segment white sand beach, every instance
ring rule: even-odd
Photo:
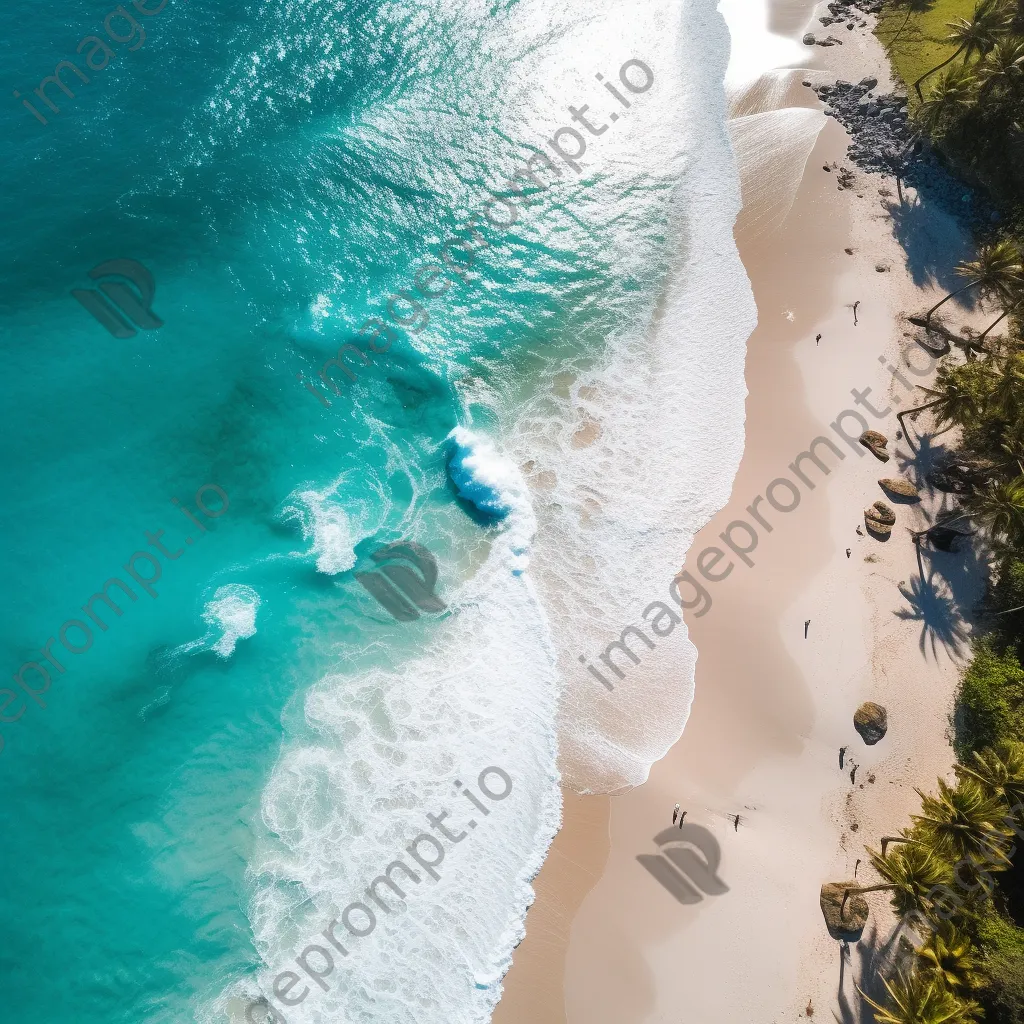
[[[825,1020],[861,1021],[854,981],[883,943],[892,923],[884,894],[871,896],[872,920],[842,971],[839,944],[827,936],[819,906],[819,887],[827,881],[871,876],[862,847],[904,824],[919,801],[914,791],[950,774],[949,717],[967,634],[955,611],[976,605],[982,572],[967,554],[925,552],[920,567],[910,533],[933,517],[942,496],[926,492],[920,505],[900,504],[891,538],[884,543],[865,534],[862,509],[884,496],[877,479],[901,475],[919,479],[906,439],[897,441],[897,411],[921,403],[900,381],[928,383],[903,368],[918,353],[903,314],[921,311],[943,294],[967,243],[951,218],[909,196],[906,209],[895,210],[894,182],[863,173],[846,161],[847,134],[828,118],[807,159],[747,136],[736,145],[743,162],[744,206],[736,239],[754,289],[760,320],[748,346],[746,448],[729,504],[698,535],[684,565],[696,577],[701,551],[718,546],[733,520],[754,521],[748,509],[780,477],[797,483],[798,499],[781,483],[772,492],[787,513],[762,501],[757,546],[719,582],[706,584],[712,607],[685,618],[699,653],[694,708],[682,738],[654,768],[647,783],[619,797],[565,795],[565,822],[534,885],[538,893],[494,1019],[499,1024],[636,1024],[685,1020],[686,1024],[774,1024],[816,1015]],[[843,32],[844,46],[802,48],[800,71],[786,77],[755,61],[793,53],[815,10],[808,4],[782,3],[771,9],[770,27],[783,42],[763,47],[743,42],[761,80],[736,94],[733,113],[740,118],[783,107],[800,108],[778,117],[805,121],[813,137],[822,104],[801,82],[878,77],[880,91],[890,85],[882,48],[866,28]],[[716,873],[728,891],[698,893],[695,902],[679,903],[636,859],[659,852],[653,837],[667,828],[677,801],[691,823],[708,829],[722,856]],[[845,410],[856,410],[888,438],[892,459],[885,465],[829,427]],[[888,709],[889,734],[867,747],[853,727],[853,713],[868,699]],[[828,436],[845,458],[819,448],[830,473],[801,462],[810,483],[799,481],[790,464],[818,436]],[[854,171],[850,187],[839,189],[832,161]],[[735,21],[745,15],[729,3],[722,10]],[[847,416],[839,427],[856,436],[855,421]],[[661,595],[638,595],[637,608]]]

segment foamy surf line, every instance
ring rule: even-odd
[[[524,33],[551,41],[537,56],[537,79],[551,95],[579,95],[578,54],[586,51],[594,67],[620,66],[624,39],[659,81],[601,141],[601,157],[575,184],[573,217],[592,222],[600,254],[612,264],[626,303],[649,278],[648,253],[660,246],[669,276],[652,284],[649,302],[632,328],[608,333],[590,365],[563,390],[556,366],[521,406],[490,390],[478,422],[471,413],[447,441],[450,476],[460,495],[489,519],[490,552],[469,579],[444,596],[448,609],[415,657],[318,679],[304,697],[304,731],[287,739],[261,801],[266,830],[249,865],[250,918],[263,969],[226,987],[209,1008],[208,1020],[311,1022],[341,1020],[387,1024],[479,1024],[490,1019],[534,894],[531,885],[560,821],[558,742],[567,781],[582,791],[635,786],[682,731],[690,707],[695,654],[681,623],[670,639],[677,667],[670,678],[645,678],[610,704],[580,667],[577,657],[631,608],[630,596],[677,571],[696,530],[726,502],[742,449],[744,344],[755,321],[749,287],[730,234],[740,199],[728,137],[722,84],[728,49],[724,23],[708,0],[641,4],[645,16],[608,2],[559,33],[550,33],[551,20],[565,13],[549,0],[532,0],[518,9]],[[320,572],[347,571],[351,551],[374,530],[332,493],[302,488],[291,504]],[[487,767],[501,769],[514,783],[501,805],[501,828],[472,827],[452,806]],[[447,812],[452,833],[468,837],[455,843],[431,826]],[[410,845],[434,864],[435,879],[410,852]],[[536,122],[544,121],[551,104],[537,102]],[[516,135],[531,135],[526,116]]]
[[[566,782],[579,792],[616,792],[645,782],[651,767],[682,735],[692,700],[696,653],[679,615],[666,616],[657,664],[630,651],[631,683],[612,692],[594,686],[585,659],[634,617],[638,599],[663,590],[681,567],[696,532],[727,502],[743,448],[745,344],[757,321],[752,295],[731,234],[741,204],[735,163],[726,128],[728,114],[723,82],[730,46],[724,22],[709,3],[691,2],[677,6],[678,28],[659,48],[652,66],[692,69],[693,77],[672,81],[635,115],[633,140],[610,159],[641,161],[631,146],[644,139],[643,171],[649,179],[668,168],[677,173],[666,209],[668,247],[674,250],[667,280],[634,330],[615,335],[597,365],[575,376],[566,393],[560,393],[557,371],[526,407],[503,409],[502,429],[528,474],[540,526],[531,569],[550,616],[565,689],[559,712],[560,762]],[[608,212],[621,219],[621,253],[630,251],[628,237],[663,213],[649,197],[631,194]],[[622,278],[633,272],[624,256]]]
[[[554,722],[557,696],[555,661],[544,613],[525,571],[536,523],[521,473],[482,435],[460,426],[447,439],[451,480],[496,530],[485,563],[448,600],[448,612],[423,655],[397,668],[377,667],[359,676],[327,676],[306,696],[305,721],[323,741],[288,743],[264,794],[262,811],[270,833],[249,866],[254,894],[250,914],[265,967],[253,981],[241,980],[223,991],[206,1018],[253,1022],[340,1020],[406,1022],[487,1020],[496,1003],[533,894],[530,885],[561,822]]]

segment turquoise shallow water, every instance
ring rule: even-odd
[[[606,338],[647,310],[667,270],[667,215],[655,202],[624,263],[602,231],[607,190],[638,185],[612,168],[591,177],[588,193],[570,171],[511,230],[487,226],[471,275],[405,317],[388,350],[317,399],[302,384],[377,315],[510,169],[535,151],[537,118],[568,124],[564,97],[534,78],[538,55],[582,16],[558,5],[523,26],[516,2],[492,4],[154,1],[130,23],[107,1],[29,2],[0,12],[4,78],[24,96],[95,32],[116,54],[84,84],[65,71],[73,99],[51,84],[47,126],[11,96],[0,108],[5,187],[0,198],[0,342],[4,350],[2,467],[3,603],[0,650],[11,674],[28,661],[48,667],[53,682],[37,703],[15,688],[0,730],[0,999],[3,1021],[45,1024],[225,1020],[223,990],[252,980],[272,949],[301,943],[332,902],[310,866],[372,833],[376,799],[391,798],[414,821],[415,745],[439,744],[431,786],[485,766],[504,740],[465,752],[513,707],[474,699],[469,717],[430,712],[433,687],[398,697],[405,666],[419,656],[424,680],[462,678],[448,662],[428,661],[440,616],[399,625],[371,600],[352,575],[380,545],[412,537],[438,558],[441,593],[449,598],[507,531],[513,562],[529,545],[499,521],[459,497],[449,476],[450,430],[469,419],[486,435],[496,401],[515,402],[544,371],[587,366]],[[517,656],[522,675],[544,681],[543,697],[521,696],[536,738],[523,779],[522,850],[542,849],[554,821],[553,684],[542,615],[519,611],[512,591],[492,620],[522,615],[530,652]],[[137,259],[154,275],[160,329],[114,339],[69,293],[90,286],[89,269],[110,259]],[[86,651],[43,647],[111,576],[125,579],[133,555],[139,574],[161,573],[152,597],[138,583],[118,618],[105,607]],[[361,736],[375,736],[364,751],[342,723],[334,733],[306,702],[312,686],[333,672],[361,682],[332,691],[340,706],[368,701]],[[280,823],[282,777],[317,752],[346,761],[351,793],[325,773],[321,795],[297,767],[289,814],[316,825],[316,842]],[[493,642],[476,633],[457,661],[497,664]],[[353,1020],[405,1021],[381,994],[381,1012],[353,1009]],[[611,66],[577,55],[589,81],[601,69],[614,80],[625,51]],[[452,1020],[478,1019],[457,1009],[462,990],[441,980]],[[505,864],[508,886],[531,865],[526,852]],[[159,556],[145,531],[159,531],[170,557]],[[515,928],[517,896],[507,895],[506,928]],[[176,498],[206,525],[203,533],[172,501]],[[673,176],[643,186],[670,195]],[[371,804],[353,811],[361,779]]]

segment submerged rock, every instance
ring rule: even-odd
[[[859,941],[868,917],[869,909],[865,899],[859,895],[851,895],[846,902],[845,911],[841,913],[843,897],[847,889],[861,889],[861,883],[853,880],[845,882],[833,882],[823,884],[820,891],[820,905],[830,936],[836,940]]]
[[[895,478],[880,478],[878,481],[879,485],[889,493],[908,499],[920,500],[920,495],[917,487],[905,478],[901,477]]]
[[[886,451],[888,440],[885,435],[877,431],[871,430],[866,430],[859,438],[860,443],[870,450],[880,461],[885,462],[889,461],[890,457],[889,453]]]
[[[874,745],[884,737],[887,731],[887,712],[884,707],[872,702],[865,702],[856,711],[854,717],[854,725],[864,742],[868,745]]]

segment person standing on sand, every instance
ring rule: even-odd
[[[845,755],[847,750],[847,746],[844,746],[839,749],[839,766],[841,770],[844,768],[844,763]]]
[[[687,811],[682,811],[680,815],[679,822],[679,828],[682,829]]]
[[[740,821],[740,815],[736,813],[734,820],[734,831],[738,832],[738,828]]]
[[[851,783],[855,785],[855,777],[857,770],[859,766],[855,763],[851,768],[850,775]]]
[[[675,803],[672,816],[672,824],[675,825],[678,819],[680,810],[680,803]]]
[[[804,624],[804,637],[807,638],[809,625],[811,620],[807,619]]]
[[[819,344],[822,337],[820,333],[816,335],[816,346]]]

